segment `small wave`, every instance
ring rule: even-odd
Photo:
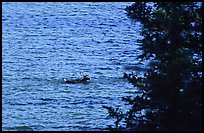
[[[8,127],[2,128],[5,129],[7,131],[33,131],[33,129],[31,127],[22,125],[22,126]]]
[[[47,102],[42,102],[38,103],[35,103],[35,105],[46,105],[50,103]]]
[[[111,39],[108,40],[103,43],[114,43],[115,40]]]
[[[32,79],[29,77],[23,77],[20,79]]]
[[[116,27],[118,26],[114,24],[109,24],[109,26]]]
[[[38,56],[33,58],[38,58],[36,59],[41,58],[48,58],[44,56]]]
[[[145,67],[135,66],[124,66],[124,69],[127,70],[141,71],[147,71],[149,69]]]
[[[3,61],[2,63],[4,64],[5,63],[16,63],[12,61]]]
[[[101,23],[98,25],[106,25],[108,24]]]
[[[58,129],[67,128],[64,126],[55,126],[57,127],[53,127],[51,128]]]
[[[70,106],[64,105],[66,106],[61,106],[61,108],[72,108]]]
[[[16,126],[15,129],[16,127],[17,131],[33,131],[33,129],[31,127],[27,126]]]
[[[100,72],[96,72],[93,74],[97,74],[102,75],[104,73]]]
[[[2,18],[2,22],[5,21],[9,20],[6,18]]]
[[[52,101],[56,99],[46,98],[40,98],[40,100],[45,101]]]
[[[40,35],[36,34],[26,34],[28,35],[24,35],[24,37],[38,37]]]
[[[97,40],[96,40],[92,40],[95,42],[99,44],[100,43],[102,42]]]
[[[112,68],[108,67],[101,67],[98,69],[103,70],[112,70]]]

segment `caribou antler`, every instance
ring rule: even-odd
[[[82,72],[79,73],[83,76],[84,76],[86,75]]]
[[[80,72],[80,74],[84,77],[89,76],[83,72]]]

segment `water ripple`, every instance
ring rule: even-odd
[[[124,72],[130,72],[133,70],[139,72],[144,71],[143,68],[146,64],[139,64],[135,58],[139,51],[136,39],[140,38],[139,31],[139,23],[133,24],[128,18],[124,12],[124,7],[132,3],[123,2],[117,3],[110,2],[104,3],[87,2],[83,3],[60,2],[58,3],[28,2],[24,3],[18,2],[3,2],[2,5],[2,130],[8,130],[21,131],[32,130],[36,131],[43,130],[75,130],[82,131],[103,130],[107,124],[114,124],[113,120],[109,118],[107,110],[103,109],[101,105],[110,105],[118,107],[122,107],[121,97],[128,95],[134,95],[134,87],[121,78]],[[85,84],[65,84],[63,78],[77,79],[82,77],[81,72],[89,75],[92,79]]]

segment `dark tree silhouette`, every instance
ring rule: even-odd
[[[150,70],[145,75],[143,78],[137,77],[133,74],[124,74],[124,78],[127,78],[136,88],[137,92],[134,97],[124,97],[123,100],[132,106],[127,112],[123,112],[110,106],[102,106],[108,110],[110,116],[116,119],[115,126],[108,127],[111,130],[191,130],[202,130],[202,2],[137,2],[132,5],[126,7],[127,15],[132,19],[136,21],[140,21],[142,25],[142,29],[141,33],[144,37],[141,44],[141,49],[143,50],[143,54],[138,57],[138,59],[151,60],[154,62]],[[143,93],[139,97],[137,93]]]

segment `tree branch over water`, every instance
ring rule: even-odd
[[[125,101],[131,106],[130,110],[124,113],[119,110],[107,106],[103,106],[109,110],[109,114],[116,119],[115,127],[111,127],[111,130],[167,130],[202,130],[202,2],[197,2],[137,2],[132,5],[126,7],[127,16],[134,20],[139,21],[143,24],[143,28],[141,34],[144,38],[141,45],[142,46],[143,54],[138,57],[143,59],[155,61],[150,70],[146,73],[144,77],[137,77],[133,74],[124,74],[124,78],[125,78],[137,88],[135,89],[142,91],[143,95],[137,97],[137,92],[134,98],[127,97],[122,99]]]

